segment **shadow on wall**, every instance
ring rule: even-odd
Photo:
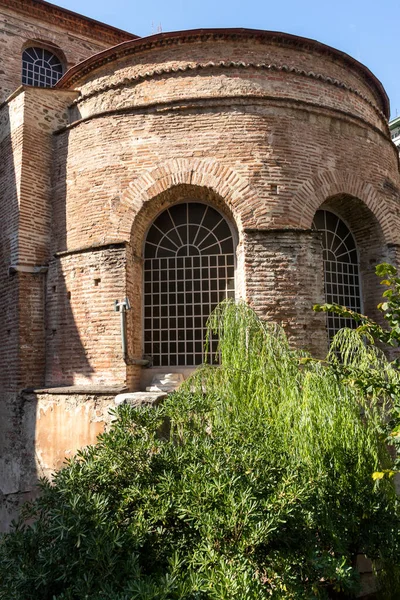
[[[114,299],[125,296],[125,244],[98,248],[67,248],[67,193],[68,131],[61,146],[54,138],[46,169],[53,177],[53,187],[47,196],[52,208],[51,245],[48,249],[48,270],[41,297],[35,296],[37,314],[40,318],[34,331],[28,329],[34,314],[25,315],[21,308],[19,348],[26,347],[26,353],[31,352],[36,361],[31,370],[38,372],[34,379],[25,368],[20,356],[20,363],[25,370],[12,399],[18,402],[18,422],[13,428],[13,435],[18,441],[18,450],[10,459],[16,465],[27,497],[35,495],[38,477],[48,477],[80,448],[94,443],[110,418],[108,410],[118,392],[125,390],[126,367],[122,359],[119,315],[114,310]],[[43,344],[42,354],[34,350],[40,338]],[[7,514],[2,528],[7,527]],[[22,298],[23,305],[28,300],[27,296]],[[17,503],[12,508],[16,513]],[[18,395],[20,388],[25,390]]]
[[[93,290],[100,291],[102,282],[96,263],[96,256],[91,260],[81,260],[82,254],[75,248],[72,252],[68,252],[67,213],[67,177],[69,138],[69,132],[65,132],[62,136],[53,136],[54,163],[51,167],[53,176],[51,241],[50,258],[46,290],[46,368],[45,381],[47,386],[88,385],[102,382],[93,380],[95,369],[92,365],[94,357],[89,339],[97,344],[101,343],[94,331],[96,327],[93,317],[98,312],[98,303],[95,294],[88,294],[88,279],[92,280]]]
[[[75,435],[73,422],[77,414],[74,410],[57,411],[49,398],[35,393],[25,394],[21,390],[43,388],[46,384],[46,334],[50,342],[48,346],[50,365],[59,360],[57,356],[65,344],[71,364],[62,371],[62,376],[51,379],[51,385],[64,385],[74,383],[78,372],[90,380],[93,369],[75,321],[80,311],[71,306],[67,283],[62,269],[51,269],[55,259],[50,260],[49,236],[46,227],[50,218],[51,191],[49,183],[53,157],[52,133],[29,120],[28,100],[22,92],[0,107],[0,204],[2,219],[0,230],[0,308],[2,317],[0,324],[0,529],[6,530],[22,502],[37,494],[37,477],[53,470],[61,462],[55,459],[69,447],[77,448],[95,439],[95,435],[86,441],[80,432]],[[30,248],[29,233],[35,223],[35,234],[41,241],[41,249]],[[41,162],[32,166],[32,145],[42,148]],[[45,216],[42,223],[36,223],[34,208],[42,204]],[[59,173],[62,184],[61,203],[65,198],[65,169]],[[89,433],[99,433],[103,426],[93,426]],[[49,424],[54,429],[49,436],[43,432]],[[60,328],[65,333],[57,339],[57,332]],[[88,321],[88,315],[83,308],[83,320]],[[59,406],[68,405],[59,398]],[[51,263],[47,279],[46,267]],[[46,300],[48,318],[46,323]],[[78,296],[76,306],[80,306]]]
[[[34,425],[25,432],[23,424],[24,405],[18,391],[24,385],[20,354],[21,338],[25,330],[19,321],[21,309],[24,303],[21,291],[25,274],[16,270],[11,274],[10,266],[18,266],[19,252],[18,244],[20,220],[19,203],[22,169],[22,129],[23,95],[19,95],[10,102],[0,107],[0,208],[2,216],[0,231],[0,309],[1,313],[0,328],[0,529],[6,529],[19,504],[30,497],[32,486],[36,480],[36,471],[34,465]],[[25,314],[31,310],[25,305]],[[25,468],[28,463],[30,468]]]

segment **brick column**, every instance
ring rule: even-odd
[[[313,313],[312,304],[324,302],[323,283],[323,266],[320,233],[309,230],[272,230],[244,230],[245,286],[246,299],[261,317],[282,324],[292,345],[305,349],[317,356],[324,356],[327,349],[327,336],[325,326],[325,316],[320,313]]]

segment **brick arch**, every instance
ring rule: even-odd
[[[175,188],[198,189],[208,190],[225,205],[227,210],[231,213],[238,229],[242,229],[245,221],[246,226],[253,225],[253,213],[252,209],[256,204],[256,194],[250,185],[247,179],[240,175],[232,168],[212,159],[175,159],[162,163],[131,181],[121,196],[120,205],[121,232],[126,239],[130,239],[131,232],[137,216],[142,213],[147,203]]]
[[[27,40],[25,40],[21,47],[20,55],[22,56],[23,52],[29,48],[34,47],[38,47],[47,50],[55,55],[61,62],[65,70],[68,68],[68,62],[65,53],[62,48],[50,40],[41,38],[30,38]]]
[[[232,169],[221,164],[214,160],[183,160],[171,160],[156,166],[151,170],[137,177],[127,186],[120,199],[115,200],[113,211],[114,216],[118,211],[117,226],[124,239],[129,240],[130,250],[128,254],[127,276],[127,293],[134,308],[130,313],[128,320],[128,336],[132,356],[141,356],[143,340],[142,314],[143,308],[143,249],[147,231],[157,214],[168,206],[188,198],[209,203],[220,211],[240,233],[244,218],[249,222],[256,196],[246,180]],[[239,280],[238,287],[244,284]]]
[[[148,231],[157,216],[166,209],[176,204],[187,201],[205,203],[215,208],[229,223],[234,239],[236,246],[239,241],[239,234],[235,218],[225,201],[213,190],[208,187],[195,185],[177,184],[160,193],[144,204],[135,216],[130,239],[130,243],[133,254],[137,257],[142,257],[144,246]]]
[[[386,243],[395,243],[399,240],[396,231],[400,229],[394,225],[394,216],[387,202],[380,198],[373,185],[360,179],[352,173],[344,173],[334,170],[321,172],[303,184],[294,197],[290,207],[290,222],[307,229],[311,227],[315,213],[328,199],[340,196],[345,196],[359,199],[371,212],[376,219],[382,231]]]

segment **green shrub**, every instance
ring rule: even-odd
[[[367,316],[356,312],[346,307],[335,304],[315,305],[313,310],[333,313],[353,320],[354,329],[342,329],[335,337],[326,361],[345,385],[358,386],[366,397],[379,398],[389,421],[389,434],[386,442],[392,446],[397,456],[395,468],[400,471],[400,321],[400,279],[395,267],[385,262],[376,266],[376,275],[382,278],[381,283],[384,287],[383,302],[378,305],[385,326],[379,324]],[[381,476],[393,476],[393,471],[381,472]],[[387,355],[393,355],[389,361]],[[382,348],[386,351],[385,355]]]
[[[359,584],[354,564],[359,552],[385,565],[399,566],[400,511],[391,478],[373,479],[372,474],[392,469],[393,463],[384,444],[386,433],[377,399],[366,395],[360,387],[344,383],[331,366],[313,361],[290,349],[281,328],[262,323],[245,304],[221,304],[209,324],[219,334],[221,366],[201,368],[184,389],[170,396],[163,406],[152,409],[121,407],[109,432],[100,436],[97,444],[82,451],[55,475],[53,484],[43,481],[41,498],[25,508],[25,515],[0,545],[0,598],[18,600],[217,600],[302,599],[355,596]],[[168,439],[161,437],[168,423]]]

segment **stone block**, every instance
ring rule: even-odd
[[[184,382],[184,377],[182,373],[164,373],[162,374],[158,374],[154,376],[150,386],[146,387],[146,392],[170,392],[175,390]]]
[[[144,406],[156,406],[162,402],[166,398],[168,394],[167,393],[158,391],[159,392],[139,392],[118,394],[115,398],[114,402],[118,406],[122,404],[128,404],[136,408]]]

